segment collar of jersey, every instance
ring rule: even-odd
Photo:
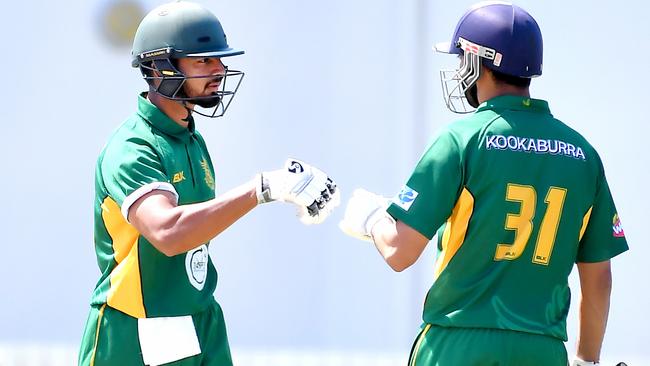
[[[169,117],[157,107],[150,102],[146,97],[146,93],[141,93],[138,98],[138,114],[150,124],[157,129],[167,134],[181,138],[188,138],[194,133],[194,123],[193,118],[190,118],[190,122],[187,128],[181,126]]]
[[[501,109],[516,110],[529,111],[539,113],[545,113],[550,114],[550,110],[547,101],[520,96],[508,95],[504,95],[493,98],[484,102],[477,108],[477,112],[484,110],[494,110]]]

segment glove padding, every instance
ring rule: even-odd
[[[363,189],[356,189],[348,202],[343,219],[339,224],[339,228],[346,234],[358,239],[372,242],[372,229],[375,224],[383,218],[393,218],[385,212],[390,202],[389,198],[383,197]]]
[[[320,170],[308,164],[296,159],[288,159],[282,169],[259,174],[256,192],[258,203],[265,203],[278,200],[298,205],[298,218],[305,224],[317,224],[323,222],[336,206],[340,205],[340,192],[333,180]]]
[[[573,361],[571,365],[572,366],[598,366],[601,364],[598,362],[590,361],[586,361],[576,357]]]

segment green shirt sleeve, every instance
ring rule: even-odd
[[[409,226],[428,238],[432,239],[436,231],[447,219],[451,214],[461,189],[463,175],[461,149],[457,140],[450,130],[445,130],[439,135],[424,153],[407,182],[398,195],[393,200],[387,211],[393,217]]]
[[[618,214],[606,179],[601,164],[601,173],[599,177],[599,183],[595,198],[587,226],[579,244],[578,252],[576,262],[597,262],[606,261],[623,252],[629,249]]]
[[[104,184],[108,194],[122,209],[123,213],[129,208],[124,206],[125,200],[128,206],[138,198],[154,189],[163,189],[175,192],[164,170],[159,156],[151,145],[146,140],[132,138],[120,143],[115,143],[108,146],[101,163],[101,168]],[[148,186],[149,190],[142,190]],[[137,197],[133,196],[138,191]]]

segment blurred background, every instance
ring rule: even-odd
[[[398,192],[426,145],[440,127],[458,118],[443,106],[438,70],[456,67],[456,58],[432,53],[433,43],[450,40],[457,20],[474,1],[393,0],[325,1],[272,0],[200,1],[220,18],[231,46],[246,50],[244,55],[226,59],[229,66],[247,74],[225,117],[215,120],[199,119],[197,125],[208,143],[215,167],[218,193],[233,188],[260,171],[278,168],[288,155],[304,159],[330,173],[342,189],[344,202],[356,186],[390,196]],[[0,365],[73,365],[89,305],[90,295],[99,276],[92,240],[93,174],[96,157],[110,133],[135,110],[137,93],[147,89],[137,70],[130,67],[130,44],[135,28],[144,14],[164,1],[144,0],[95,0],[60,2],[27,0],[6,2],[0,15],[0,31],[5,49],[1,115],[3,123],[0,148],[2,206],[0,228]],[[371,245],[344,236],[335,225],[343,216],[343,206],[323,225],[307,227],[298,222],[291,207],[279,204],[259,207],[212,242],[211,255],[220,275],[215,296],[224,309],[234,359],[237,365],[404,365],[419,327],[423,300],[433,277],[434,245],[430,245],[414,267],[394,274]],[[617,2],[521,0],[515,3],[530,11],[541,26],[545,44],[544,76],[532,82],[532,96],[549,100],[552,113],[588,138],[601,154],[631,249],[613,261],[614,284],[610,317],[602,355],[603,366],[626,360],[629,365],[650,365],[650,310],[647,219],[648,196],[645,187],[650,178],[650,156],[647,145],[650,119],[646,111],[650,30],[646,17],[650,6],[643,0]],[[576,332],[576,308],[571,308],[567,349],[573,354]],[[575,270],[571,280],[575,302],[579,294]]]

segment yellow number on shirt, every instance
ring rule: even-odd
[[[535,213],[536,197],[536,193],[534,188],[530,186],[517,185],[511,183],[507,185],[506,200],[520,203],[520,210],[519,214],[507,214],[505,228],[511,230],[515,230],[515,238],[513,244],[498,244],[495,256],[495,260],[513,260],[518,258],[524,250],[532,231],[533,227],[532,219]]]
[[[534,254],[532,261],[537,264],[548,265],[551,254],[554,244],[567,190],[565,188],[551,187],[548,192],[545,201],[547,204],[547,209],[543,218],[538,236]]]
[[[521,256],[527,244],[533,229],[533,224],[532,220],[535,214],[536,202],[536,190],[531,186],[508,183],[506,193],[506,201],[517,202],[521,205],[519,213],[508,213],[506,217],[505,228],[516,232],[513,244],[498,244],[494,258],[496,260],[513,260]],[[548,265],[552,252],[566,194],[566,188],[550,187],[545,199],[547,206],[539,231],[532,262],[541,265]]]

